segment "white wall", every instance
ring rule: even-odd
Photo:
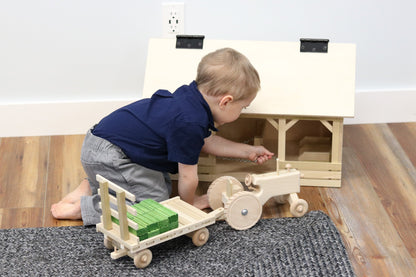
[[[147,50],[147,42],[150,37],[162,37],[161,14],[163,1],[131,0],[116,1],[110,0],[0,0],[0,136],[81,133],[91,124],[114,108],[114,103],[127,103],[141,97]],[[302,37],[327,38],[334,42],[351,42],[357,44],[357,76],[356,80],[357,100],[356,119],[347,120],[348,123],[403,121],[416,121],[414,111],[402,109],[402,103],[390,99],[399,99],[416,102],[416,56],[415,52],[416,2],[409,0],[393,1],[389,0],[343,1],[319,0],[295,0],[291,1],[273,0],[210,0],[177,0],[185,3],[185,30],[187,34],[204,34],[207,39],[297,41]],[[76,105],[89,103],[91,110],[75,115]],[[400,111],[400,116],[382,117],[382,110]],[[40,129],[30,130],[32,125],[42,125]],[[373,97],[378,99],[378,107],[374,107]],[[53,126],[63,126],[60,130]]]

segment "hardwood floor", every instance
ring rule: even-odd
[[[391,124],[347,125],[344,129],[343,164],[342,188],[332,188],[302,187],[300,197],[308,201],[311,210],[321,210],[330,216],[341,234],[357,276],[416,276],[416,123],[399,123]],[[52,203],[56,202],[77,186],[84,176],[80,160],[80,152],[84,135],[68,136],[0,138],[0,228],[42,227],[47,226],[81,225],[81,221],[54,220],[49,211]],[[271,199],[264,207],[263,218],[290,216],[288,205],[278,205]]]

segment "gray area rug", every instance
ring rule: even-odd
[[[125,257],[115,260],[110,259],[110,251],[103,246],[103,234],[96,232],[94,227],[61,227],[0,230],[0,276],[297,276],[355,276],[338,231],[327,215],[319,211],[312,211],[301,218],[262,219],[250,230],[236,231],[223,222],[209,226],[210,237],[207,243],[201,247],[194,246],[190,238],[183,236],[163,243],[150,248],[153,254],[153,261],[146,269],[139,269],[135,267],[131,258]]]

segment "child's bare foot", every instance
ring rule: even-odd
[[[72,203],[60,202],[56,204],[53,204],[51,208],[51,212],[54,218],[59,219],[68,219],[75,220],[80,219],[82,218],[81,213],[81,208],[80,199],[78,202]]]
[[[77,188],[73,191],[69,193],[60,201],[56,203],[51,206],[51,212],[54,218],[59,219],[81,219],[81,210],[80,201],[82,196],[90,196],[92,193],[87,179],[84,179]]]
[[[80,200],[81,198],[81,196],[87,196],[92,194],[91,189],[89,183],[87,179],[84,179],[77,188],[73,191],[67,194],[60,202],[69,203],[74,203]]]
[[[210,206],[208,200],[208,196],[209,195],[205,194],[200,196],[196,195],[194,197],[194,201],[193,205],[198,208],[202,210],[202,209],[209,208]]]

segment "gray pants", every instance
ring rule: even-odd
[[[81,154],[81,161],[88,178],[89,183],[92,191],[92,196],[85,196],[81,197],[81,214],[84,225],[93,225],[100,222],[101,211],[98,204],[101,198],[97,193],[99,185],[96,179],[96,174],[99,174],[130,192],[136,196],[136,202],[146,199],[153,199],[157,201],[162,201],[168,199],[171,193],[171,181],[168,173],[161,172],[149,169],[133,162],[125,155],[121,149],[104,139],[93,135],[89,130],[83,144]]]

